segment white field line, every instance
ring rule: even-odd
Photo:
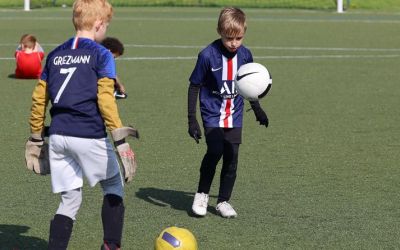
[[[375,23],[380,24],[399,24],[400,20],[388,19],[384,20],[362,19],[356,19],[336,18],[332,19],[328,18],[314,18],[311,16],[310,17],[300,18],[265,17],[258,17],[248,18],[248,22],[282,22],[305,23],[364,23],[371,24]],[[141,17],[120,17],[114,19],[117,21],[202,21],[206,21],[215,22],[215,17],[210,18],[204,17],[195,18],[191,17],[187,18],[161,17],[154,18],[148,17],[149,18]]]
[[[399,24],[400,20],[394,19],[383,19],[375,20],[377,19],[347,18],[343,17],[339,18],[335,16],[332,18],[315,18],[311,15],[303,18],[285,18],[273,16],[269,17],[249,17],[249,22],[284,22],[307,23],[347,23],[345,22],[354,23],[365,23],[369,24],[373,23],[382,24]],[[115,17],[112,21],[187,21],[202,22],[206,21],[215,22],[215,17],[149,17]],[[51,20],[58,21],[70,20],[70,17],[58,17],[40,16],[36,17],[16,16],[2,16],[0,20],[10,20],[8,21],[17,20]]]
[[[298,50],[302,51],[306,50],[317,51],[363,51],[370,52],[374,51],[381,52],[399,52],[400,48],[334,48],[312,47],[286,47],[264,46],[248,46],[249,49],[253,49],[276,50]],[[130,44],[126,44],[125,47],[149,48],[164,48],[191,49],[200,49],[204,47],[205,46],[183,45],[150,45]]]
[[[280,60],[292,60],[296,59],[301,60],[326,59],[359,59],[372,58],[376,59],[381,58],[379,59],[392,58],[399,58],[400,54],[393,54],[391,55],[309,55],[287,56],[255,56],[252,58],[257,59]],[[129,61],[158,61],[163,60],[167,61],[180,60],[194,60],[198,58],[193,56],[188,57],[180,56],[165,56],[163,57],[125,57],[119,58],[116,60]],[[0,57],[0,61],[15,60],[15,58],[11,57]]]
[[[392,54],[369,54],[365,55],[349,54],[331,55],[333,54],[325,55],[283,55],[275,56],[271,55],[261,56],[254,56],[255,59],[283,60],[290,59],[322,59],[326,58],[335,59],[364,58],[398,58],[400,55],[395,52],[400,52],[400,48],[352,48],[306,47],[286,47],[264,46],[249,46],[250,49],[268,50],[289,51],[310,51],[343,52],[387,52]],[[151,56],[131,57],[123,56],[117,60],[133,61],[154,60],[195,60],[198,56]],[[194,49],[199,50],[203,48],[203,46],[193,45],[157,45],[135,44],[125,44],[124,47],[145,48],[158,48],[181,49]],[[59,44],[54,43],[45,43],[41,45],[44,47],[48,46],[53,48]],[[15,44],[6,43],[0,44],[0,47],[5,46],[15,47]],[[14,60],[14,57],[0,57],[0,60]]]
[[[343,51],[366,52],[400,52],[400,48],[352,48],[318,47],[288,47],[266,46],[246,46],[250,49],[270,50],[293,51]],[[159,48],[182,49],[201,49],[205,46],[191,45],[157,45],[135,44],[124,44],[124,47],[143,48]],[[0,43],[0,47],[17,47],[17,44],[13,43],[14,44],[8,43]],[[45,47],[54,47],[60,45],[55,43],[42,43],[41,45]]]
[[[267,59],[271,60],[292,59],[336,59],[369,58],[399,58],[400,54],[395,54],[397,55],[310,55],[288,56],[253,56],[254,59]],[[194,60],[198,58],[196,57],[169,57],[165,56],[167,57],[124,57],[117,59],[120,60],[132,61],[149,60]]]

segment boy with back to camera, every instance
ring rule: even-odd
[[[40,77],[42,69],[42,65],[41,63],[44,57],[44,53],[43,49],[38,42],[36,37],[31,34],[25,34],[20,38],[20,43],[17,48],[15,52],[16,65],[15,74],[15,78],[28,79],[37,79]]]
[[[190,83],[188,91],[188,133],[198,143],[202,135],[200,127],[196,118],[196,108],[197,98],[200,92],[200,107],[207,147],[207,151],[202,160],[200,170],[200,177],[192,208],[193,213],[198,216],[205,216],[207,212],[210,188],[216,171],[216,167],[222,156],[223,160],[216,211],[224,218],[230,218],[238,216],[236,212],[229,202],[235,182],[237,169],[239,148],[241,142],[244,99],[237,94],[234,84],[234,77],[239,67],[244,64],[253,62],[252,52],[242,45],[247,26],[245,13],[241,10],[232,6],[221,10],[219,17],[217,31],[221,38],[213,42],[199,53],[196,65],[189,79]],[[249,102],[260,125],[268,126],[268,117],[261,107],[258,101]]]
[[[48,55],[44,70],[32,96],[32,104],[30,120],[31,135],[26,144],[26,162],[28,168],[40,173],[41,167],[35,166],[41,162],[40,150],[44,145],[43,137],[46,108],[50,99],[52,106],[50,110],[51,120],[49,131],[49,157],[51,176],[52,192],[61,194],[61,201],[54,217],[50,222],[49,245],[48,249],[67,249],[74,222],[82,201],[83,175],[88,180],[88,184],[93,187],[99,182],[104,193],[101,214],[104,234],[101,249],[120,249],[125,209],[123,201],[124,191],[117,156],[107,136],[106,128],[111,131],[111,135],[123,166],[124,180],[129,182],[135,173],[135,161],[134,154],[125,139],[129,135],[134,135],[135,131],[129,127],[123,127],[113,94],[114,88],[114,81],[116,76],[114,59],[110,51],[98,44],[104,38],[113,14],[112,6],[105,0],[75,0],[73,7],[73,22],[77,34],[59,46]]]

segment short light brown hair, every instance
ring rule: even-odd
[[[241,9],[233,7],[227,7],[223,9],[222,9],[219,16],[217,30],[220,35],[230,36],[234,36],[242,32],[246,32],[247,28],[246,20],[246,16],[245,14]]]
[[[113,14],[113,10],[111,4],[106,0],[76,0],[73,5],[73,23],[76,30],[91,30],[96,20],[100,20],[108,23],[111,21]]]
[[[26,48],[34,49],[34,48],[36,44],[37,40],[35,36],[30,34],[26,34],[22,35],[22,36],[20,40],[20,44],[21,44]]]

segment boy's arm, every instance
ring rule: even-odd
[[[22,46],[23,45],[19,44],[16,49],[14,53],[14,56],[16,59],[18,54],[21,50],[22,52]]]
[[[116,102],[113,94],[114,90],[114,80],[106,77],[98,80],[98,95],[97,93],[98,100],[98,104],[100,112],[105,122],[107,128],[111,131],[115,129],[123,127],[122,123],[120,119]]]
[[[34,50],[36,52],[44,52],[43,48],[41,46],[38,42],[36,42]]]
[[[42,133],[44,128],[44,123],[46,114],[46,110],[48,103],[49,99],[47,89],[47,84],[44,80],[39,80],[33,92],[32,97],[32,102],[31,113],[29,121],[31,129],[31,134],[34,135],[41,136]]]
[[[50,168],[48,156],[48,146],[44,139],[44,125],[46,110],[47,105],[49,100],[47,90],[47,83],[40,79],[34,90],[32,96],[32,102],[31,113],[29,121],[31,129],[31,135],[27,141],[25,145],[25,156],[26,166],[29,170],[33,171],[37,174],[45,175],[50,173]]]
[[[130,146],[126,141],[125,143],[125,138],[130,135],[138,138],[138,132],[131,127],[123,127],[122,123],[120,119],[114,95],[113,96],[114,86],[114,80],[106,77],[98,80],[98,105],[102,116],[105,122],[106,126],[111,132],[112,137],[120,159],[123,166],[123,174],[125,182],[130,182],[135,175],[137,167],[136,159],[135,155]]]
[[[202,133],[201,135],[201,130],[196,117],[196,113],[197,101],[200,89],[200,85],[190,83],[188,91],[188,132],[191,137],[197,142],[195,143],[199,143],[199,139],[201,139]]]
[[[123,85],[118,77],[116,77],[115,82],[116,87],[119,91],[120,92],[124,94],[125,94],[125,90],[126,92],[124,85]]]
[[[37,52],[40,58],[40,60],[43,60],[44,56],[44,51],[40,44],[37,42],[36,42],[34,50],[34,52]]]

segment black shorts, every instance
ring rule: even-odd
[[[226,141],[230,143],[241,144],[242,138],[242,129],[241,127],[231,128],[222,128],[218,127],[214,128],[206,127],[204,130],[206,141],[207,143],[211,142],[220,141]]]

